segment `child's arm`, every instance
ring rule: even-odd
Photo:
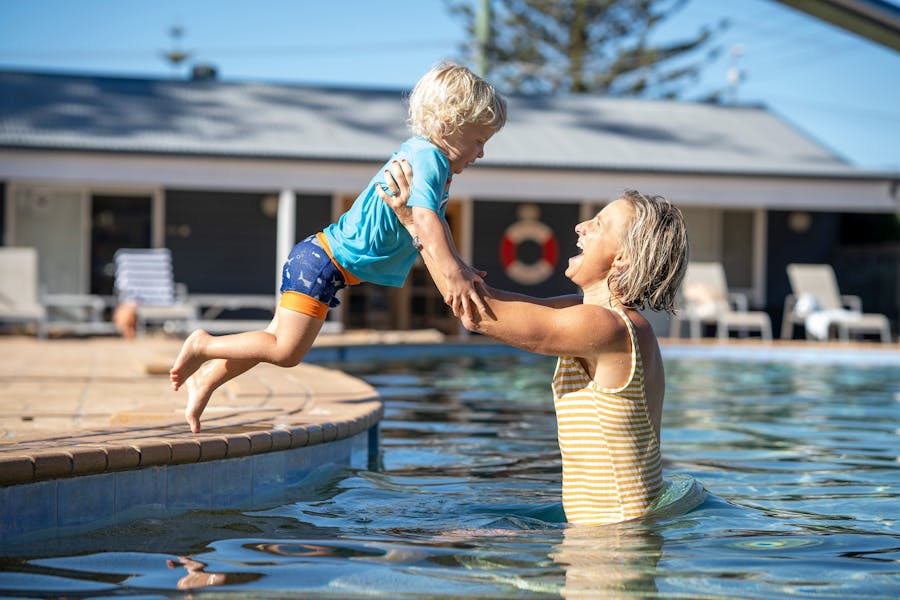
[[[405,158],[400,161],[393,161],[389,170],[385,170],[385,184],[375,184],[375,191],[394,211],[401,223],[421,246],[422,251],[428,248],[428,255],[433,259],[428,267],[433,279],[437,272],[442,280],[448,284],[440,290],[446,303],[457,317],[477,318],[477,312],[487,310],[481,297],[489,295],[481,277],[486,274],[469,266],[459,257],[448,223],[439,217],[435,211],[422,207],[407,207],[412,187],[412,167]]]
[[[485,273],[472,268],[461,259],[454,243],[449,224],[438,216],[436,212],[427,208],[406,206],[412,186],[412,166],[404,159],[399,162],[394,161],[389,171],[385,171],[385,185],[376,184],[375,191],[393,210],[400,222],[419,243],[423,252],[427,249],[430,260],[427,266],[433,280],[437,272],[444,286],[438,289],[455,316],[478,319],[477,311],[487,310],[481,297],[490,295],[481,278]],[[391,191],[398,195],[388,195]]]
[[[457,252],[448,228],[435,211],[426,208],[412,207],[413,227],[421,245],[422,253],[430,257],[432,263],[428,269],[433,273],[437,273],[446,283],[441,290],[446,304],[450,306],[456,316],[471,319],[477,318],[477,312],[487,310],[481,297],[487,293],[480,275],[462,261]]]
[[[417,232],[412,208],[407,206],[412,178],[412,168],[404,158],[400,163],[394,162],[391,166],[390,171],[386,171],[386,178],[392,177],[394,181],[390,187],[396,189],[397,196],[390,195],[380,186],[376,186],[377,193],[394,211],[400,221],[413,237],[417,237]],[[582,297],[577,294],[570,294],[547,298],[539,298],[492,288],[491,296],[499,300],[529,302],[552,308],[563,308],[573,306],[582,303]],[[445,234],[452,245],[452,235],[449,230],[449,225],[446,221],[442,221],[445,230]],[[480,277],[485,274],[480,271]]]
[[[542,354],[585,356],[585,348],[599,350],[612,342],[622,321],[607,311],[602,311],[593,306],[583,306],[580,296],[570,295],[541,299],[505,291],[490,289],[491,294],[481,299],[488,309],[486,319],[481,313],[462,317],[463,324],[470,330],[479,332],[517,347]],[[376,188],[378,194],[396,213],[402,224],[415,236],[418,232],[412,210],[407,205],[411,168],[405,163],[391,169],[399,193],[397,197],[387,195],[380,187]],[[427,249],[423,247],[422,256],[441,294],[447,295],[447,283],[434,257]]]

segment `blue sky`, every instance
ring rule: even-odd
[[[341,1],[259,0],[240,2],[232,0],[0,0],[0,69],[32,70],[158,77],[184,76],[187,68],[173,69],[161,56],[174,45],[169,32],[174,24],[185,29],[178,47],[192,52],[191,61],[215,64],[222,79],[377,87],[408,88],[434,63],[444,58],[461,59],[465,34],[461,21],[449,15],[443,0]],[[726,86],[728,69],[738,67],[745,77],[731,95],[736,102],[762,104],[840,155],[865,169],[900,171],[900,54],[769,0],[690,0],[685,8],[661,30],[659,35],[676,37],[728,17],[732,24],[717,38],[725,52],[706,69],[691,97]]]

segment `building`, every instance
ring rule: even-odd
[[[216,80],[162,80],[0,72],[0,191],[3,244],[38,247],[42,282],[46,292],[109,294],[111,254],[119,247],[167,246],[172,250],[177,278],[196,294],[266,294],[276,290],[281,260],[294,241],[333,221],[352,201],[407,133],[404,91],[220,82]],[[898,246],[896,232],[900,174],[862,171],[761,107],[727,106],[577,96],[510,98],[508,126],[488,143],[486,158],[453,181],[448,217],[463,257],[488,272],[491,284],[538,295],[573,292],[563,274],[566,258],[575,252],[574,225],[627,188],[664,195],[683,207],[689,223],[693,259],[722,261],[730,283],[778,320],[788,288],[785,267],[790,262],[834,263],[843,292],[862,295],[865,310],[888,314],[896,326],[898,311]],[[363,285],[348,293],[338,317],[348,327],[454,327],[422,269],[416,270],[402,291]]]

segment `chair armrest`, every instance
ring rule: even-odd
[[[786,295],[784,302],[784,313],[793,313],[797,301],[797,297],[792,293]]]
[[[732,304],[735,310],[742,312],[747,312],[749,304],[746,294],[738,292],[729,292],[728,295],[729,300]]]
[[[187,285],[183,283],[175,282],[175,301],[178,303],[184,303],[188,301],[188,289]]]
[[[189,298],[190,302],[197,306],[203,319],[216,319],[224,310],[259,309],[274,313],[277,308],[278,298],[273,294],[192,294]]]
[[[103,315],[106,305],[102,297],[94,295],[82,294],[45,294],[42,299],[45,308],[83,308],[88,310],[92,320],[98,321],[102,320]]]
[[[843,305],[847,308],[853,311],[861,313],[862,311],[862,302],[860,297],[855,295],[841,295],[841,300]]]
[[[793,332],[793,327],[795,319],[794,310],[797,301],[797,297],[792,293],[786,295],[784,303],[781,333],[781,339],[791,339]]]

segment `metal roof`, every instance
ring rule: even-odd
[[[0,72],[0,148],[113,152],[340,161],[382,161],[407,136],[405,91],[227,82],[125,78],[15,72]],[[508,126],[489,142],[482,165],[518,168],[624,170],[663,172],[828,176],[860,176],[860,170],[763,108],[610,98],[583,95],[558,97],[510,97]]]

